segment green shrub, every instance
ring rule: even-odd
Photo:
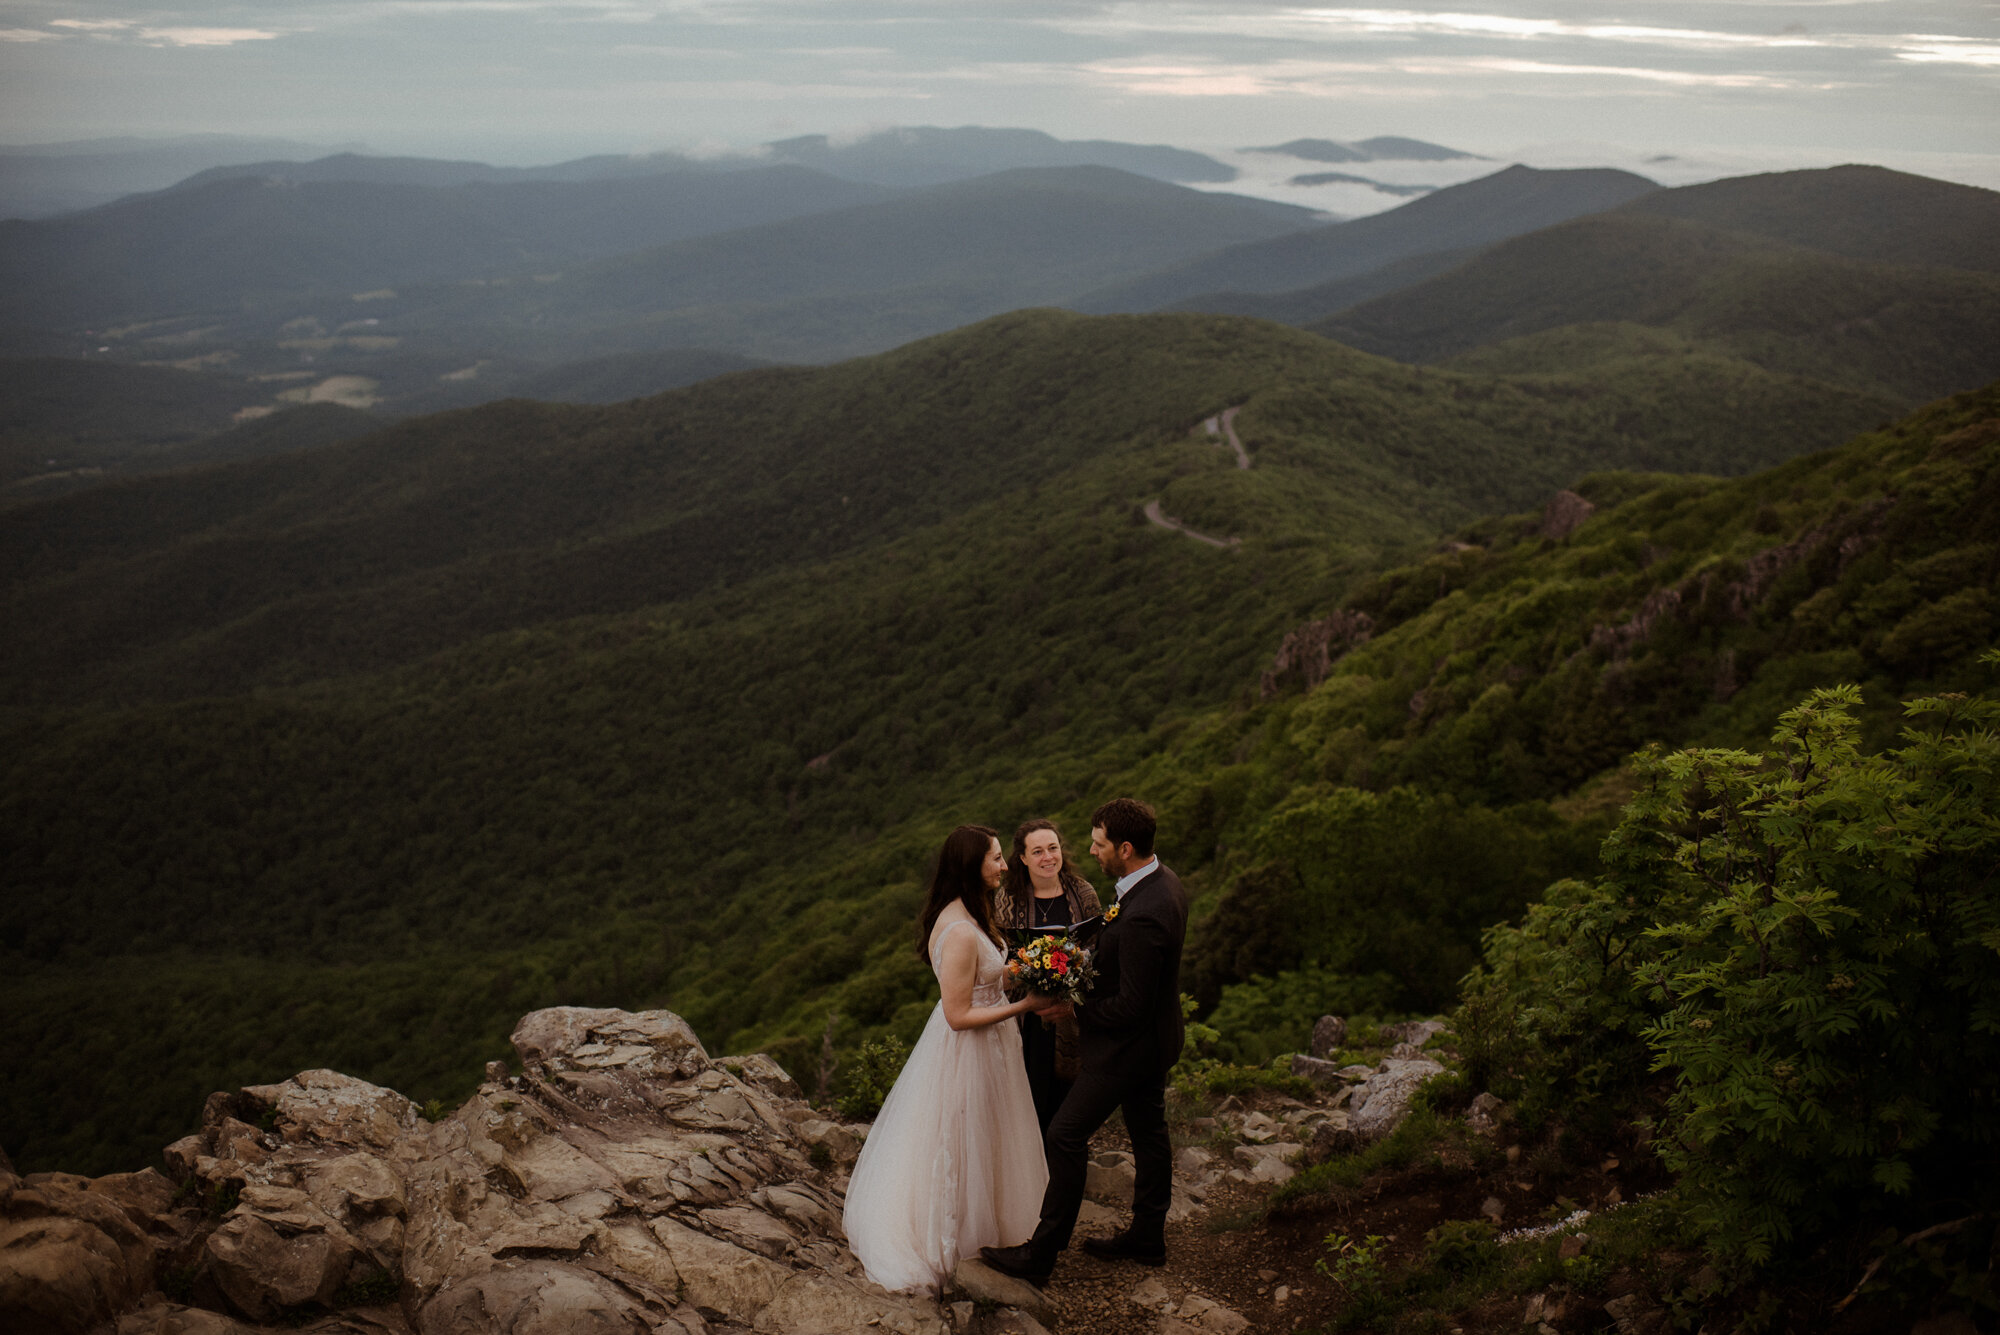
[[[1720,1251],[1757,1262],[1803,1227],[1943,1187],[1990,1205],[1994,1189],[1964,1168],[1991,1159],[2000,1113],[2000,774],[2000,701],[1946,695],[1909,702],[1903,746],[1875,757],[1858,750],[1858,689],[1819,690],[1780,720],[1774,758],[1723,751],[1691,751],[1644,761],[1645,786],[1626,815],[1627,838],[1647,843],[1684,889],[1673,901],[1684,909],[1651,929],[1662,949],[1649,996],[1661,1013],[1646,1033],[1658,1068],[1676,1079],[1661,1156],[1677,1172]]]
[[[1474,1274],[1493,1268],[1501,1258],[1497,1243],[1497,1229],[1490,1221],[1483,1219],[1448,1220],[1426,1234],[1426,1260],[1435,1269],[1460,1274]]]
[[[1261,1063],[1306,1049],[1314,1023],[1323,1015],[1379,1014],[1390,1007],[1399,992],[1394,980],[1385,974],[1350,976],[1313,965],[1268,976],[1260,974],[1224,987],[1206,1022],[1221,1034],[1214,1046],[1216,1053],[1239,1063]]]
[[[1937,1212],[1991,1209],[2000,1195],[1990,1174],[1967,1169],[1990,1161],[2000,1130],[2000,894],[2000,700],[1951,694],[1909,701],[1901,746],[1873,756],[1861,752],[1858,688],[1819,689],[1781,718],[1770,754],[1710,748],[1636,757],[1637,792],[1603,849],[1611,875],[1595,883],[1561,882],[1520,923],[1488,932],[1485,963],[1468,977],[1456,1027],[1470,1077],[1533,1111],[1574,1113],[1598,1100],[1628,1103],[1649,1072],[1671,1079],[1655,1148],[1678,1177],[1688,1223],[1718,1258],[1756,1267],[1791,1240],[1837,1220],[1935,1222]]]
[[[882,1039],[865,1043],[842,1065],[844,1091],[836,1098],[836,1107],[842,1117],[851,1120],[869,1120],[878,1113],[908,1058],[910,1047],[897,1037],[891,1035]]]
[[[1386,1238],[1375,1234],[1359,1239],[1334,1231],[1323,1242],[1328,1254],[1315,1262],[1314,1269],[1352,1297],[1380,1290],[1387,1278]]]

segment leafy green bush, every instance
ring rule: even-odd
[[[1651,1020],[1634,973],[1658,952],[1644,931],[1651,923],[1651,898],[1637,876],[1630,881],[1559,881],[1515,924],[1500,924],[1486,932],[1485,961],[1462,982],[1462,1003],[1452,1020],[1469,1080],[1521,1105],[1522,1114],[1531,1120],[1558,1108],[1571,1112],[1606,1097],[1626,1096],[1646,1075],[1649,1057],[1639,1031]]]
[[[1463,1274],[1473,1274],[1492,1268],[1501,1258],[1496,1242],[1498,1229],[1487,1219],[1461,1219],[1446,1221],[1426,1233],[1426,1262],[1436,1269]]]
[[[1352,977],[1312,965],[1270,976],[1256,975],[1223,988],[1220,998],[1205,1022],[1220,1034],[1214,1045],[1218,1053],[1242,1063],[1262,1063],[1306,1049],[1314,1022],[1322,1015],[1380,1014],[1389,1007],[1399,989],[1386,973]]]
[[[1356,1296],[1380,1289],[1388,1276],[1385,1256],[1387,1239],[1378,1235],[1356,1238],[1334,1231],[1323,1242],[1328,1254],[1314,1262],[1314,1269],[1350,1295]]]
[[[842,1117],[851,1120],[869,1120],[878,1113],[908,1058],[910,1048],[900,1039],[891,1035],[879,1040],[864,1043],[843,1065],[843,1092],[836,1098],[836,1107]]]
[[[1255,837],[1267,859],[1239,874],[1195,934],[1189,950],[1188,983],[1196,996],[1246,1011],[1225,1029],[1249,1033],[1300,1030],[1296,1040],[1273,1039],[1296,1050],[1319,1013],[1429,1008],[1449,1002],[1456,979],[1477,960],[1480,932],[1487,924],[1517,914],[1550,879],[1591,866],[1590,848],[1542,804],[1498,810],[1403,786],[1379,793],[1351,787],[1301,789],[1269,817]],[[1327,995],[1324,1004],[1296,994],[1315,989]],[[1228,985],[1255,985],[1231,998]]]
[[[1990,1172],[2000,1100],[2000,700],[1953,693],[1908,701],[1902,745],[1871,756],[1861,749],[1858,688],[1819,689],[1780,719],[1770,755],[1717,748],[1636,757],[1637,792],[1603,850],[1611,875],[1593,884],[1561,882],[1517,924],[1488,932],[1485,964],[1469,976],[1456,1026],[1471,1074],[1529,1109],[1572,1111],[1597,1099],[1629,1099],[1649,1070],[1672,1078],[1656,1148],[1678,1178],[1689,1221],[1717,1256],[1754,1267],[1833,1220],[1916,1219],[1991,1208],[2000,1195]]]
[[[1723,751],[1692,751],[1643,761],[1646,781],[1622,828],[1649,844],[1682,890],[1671,902],[1684,909],[1651,930],[1663,949],[1648,996],[1662,1013],[1646,1032],[1658,1069],[1673,1072],[1672,1123],[1659,1144],[1722,1251],[1759,1262],[1799,1229],[1892,1199],[1971,1192],[1983,1207],[1995,1194],[1968,1166],[1990,1160],[2000,1121],[2000,740],[2000,700],[1943,695],[1909,702],[1903,746],[1874,757],[1861,754],[1854,715],[1861,693],[1851,687],[1819,691],[1781,719],[1773,758]]]

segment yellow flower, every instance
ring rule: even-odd
[[[1121,906],[1115,903],[1105,912],[1104,919],[1107,926],[1116,920],[1121,910]]]

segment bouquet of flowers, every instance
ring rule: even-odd
[[[1081,1001],[1095,979],[1093,952],[1079,941],[1072,930],[1064,932],[1030,933],[1015,949],[1005,968],[1010,982],[1023,986],[1036,995],[1059,998],[1073,1004]]]

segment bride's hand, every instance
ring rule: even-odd
[[[1074,1013],[1072,1005],[1066,1001],[1056,1001],[1049,999],[1051,1004],[1036,1007],[1036,1013],[1045,1019],[1053,1021],[1070,1018]]]

